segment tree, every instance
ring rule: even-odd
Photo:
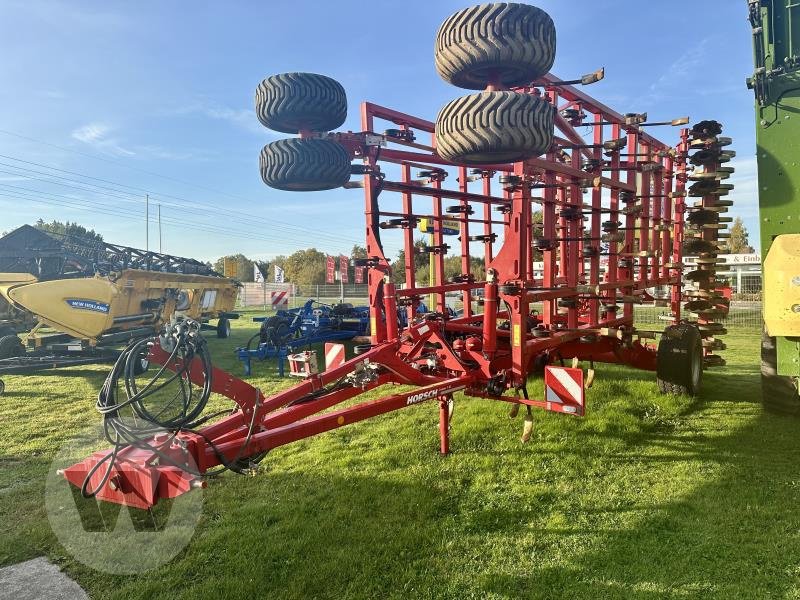
[[[736,216],[730,230],[730,236],[724,246],[724,252],[732,254],[750,254],[755,252],[754,248],[749,245],[749,235],[741,217]]]
[[[356,244],[353,247],[350,254],[351,258],[357,258],[364,259],[368,258],[366,248]]]
[[[398,253],[397,259],[391,264],[392,272],[392,280],[397,284],[401,284],[405,282],[405,250],[401,249]],[[427,269],[428,263],[428,254],[424,253],[416,252],[414,258],[414,265],[415,273],[419,273],[423,266]],[[423,238],[417,238],[414,243],[415,250],[419,250],[428,244]],[[423,281],[427,282],[427,270]]]
[[[243,282],[250,282],[254,281],[254,275],[253,268],[254,262],[240,253],[221,257],[214,262],[214,270],[224,274],[225,271],[224,266],[226,260],[236,262],[236,272],[234,279]]]
[[[543,212],[537,209],[532,211],[531,220],[532,224],[534,224],[534,238],[543,237],[543,231],[542,227],[543,221]],[[543,255],[542,251],[535,248],[532,249],[533,255],[533,261],[543,261]]]
[[[286,281],[290,281],[299,285],[316,285],[325,283],[326,269],[326,255],[314,248],[308,248],[310,249],[300,250],[285,258],[283,267],[285,272]]]
[[[40,218],[35,222],[34,227],[42,231],[55,234],[59,236],[66,236],[86,241],[92,243],[103,242],[103,236],[92,229],[88,229],[75,222],[62,222],[55,220],[47,222]]]

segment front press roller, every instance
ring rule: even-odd
[[[349,180],[351,171],[350,158],[343,146],[331,140],[314,138],[289,138],[275,141],[265,146],[260,153],[260,171],[263,182],[272,188],[289,191],[317,191],[333,189],[342,186]]]
[[[684,323],[667,327],[659,343],[657,354],[657,379],[659,390],[665,394],[681,394],[695,396],[699,394],[701,388],[703,368],[703,356],[701,335],[697,327],[691,324]]]

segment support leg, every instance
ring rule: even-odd
[[[440,409],[440,421],[439,425],[440,435],[440,452],[443,456],[449,453],[449,398],[442,398],[439,403]]]

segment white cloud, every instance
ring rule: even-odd
[[[174,151],[154,145],[131,145],[127,144],[123,146],[119,140],[118,136],[114,135],[115,129],[106,123],[100,122],[91,122],[72,131],[71,137],[78,141],[91,146],[101,152],[118,156],[123,156],[143,158],[152,158],[168,160],[186,160],[192,158],[197,158],[197,154],[190,151]]]
[[[104,138],[110,129],[108,126],[101,123],[91,123],[77,129],[72,132],[72,137],[85,143],[98,143]]]
[[[123,147],[119,143],[116,138],[108,136],[114,129],[110,126],[101,122],[93,122],[80,127],[72,131],[71,137],[76,140],[89,145],[102,152],[119,156],[135,156],[136,152]]]
[[[712,38],[704,38],[688,48],[664,70],[660,76],[650,85],[647,92],[640,101],[643,105],[648,106],[660,102],[673,90],[683,88],[693,74],[703,63],[707,56],[707,48]]]
[[[198,158],[198,156],[195,152],[189,151],[177,152],[168,150],[158,146],[149,145],[145,146],[135,146],[138,155],[146,155],[153,158],[168,160],[185,160]]]
[[[191,104],[180,107],[164,112],[169,116],[199,115],[210,119],[224,121],[246,131],[260,135],[270,134],[270,131],[265,128],[258,122],[254,109],[233,108],[218,104],[214,102],[201,99]]]

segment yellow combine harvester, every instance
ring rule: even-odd
[[[227,338],[230,332],[230,319],[238,317],[233,312],[239,283],[219,275],[203,262],[98,242],[88,243],[67,238],[60,239],[25,225],[0,239],[0,269],[10,272],[0,272],[0,304],[6,307],[0,334],[0,373],[27,373],[54,368],[114,360],[119,352],[115,347],[131,339],[154,334],[163,323],[175,317],[188,317],[203,323],[216,318],[217,337]],[[16,333],[29,328],[27,350]],[[0,394],[5,389],[0,380]]]

